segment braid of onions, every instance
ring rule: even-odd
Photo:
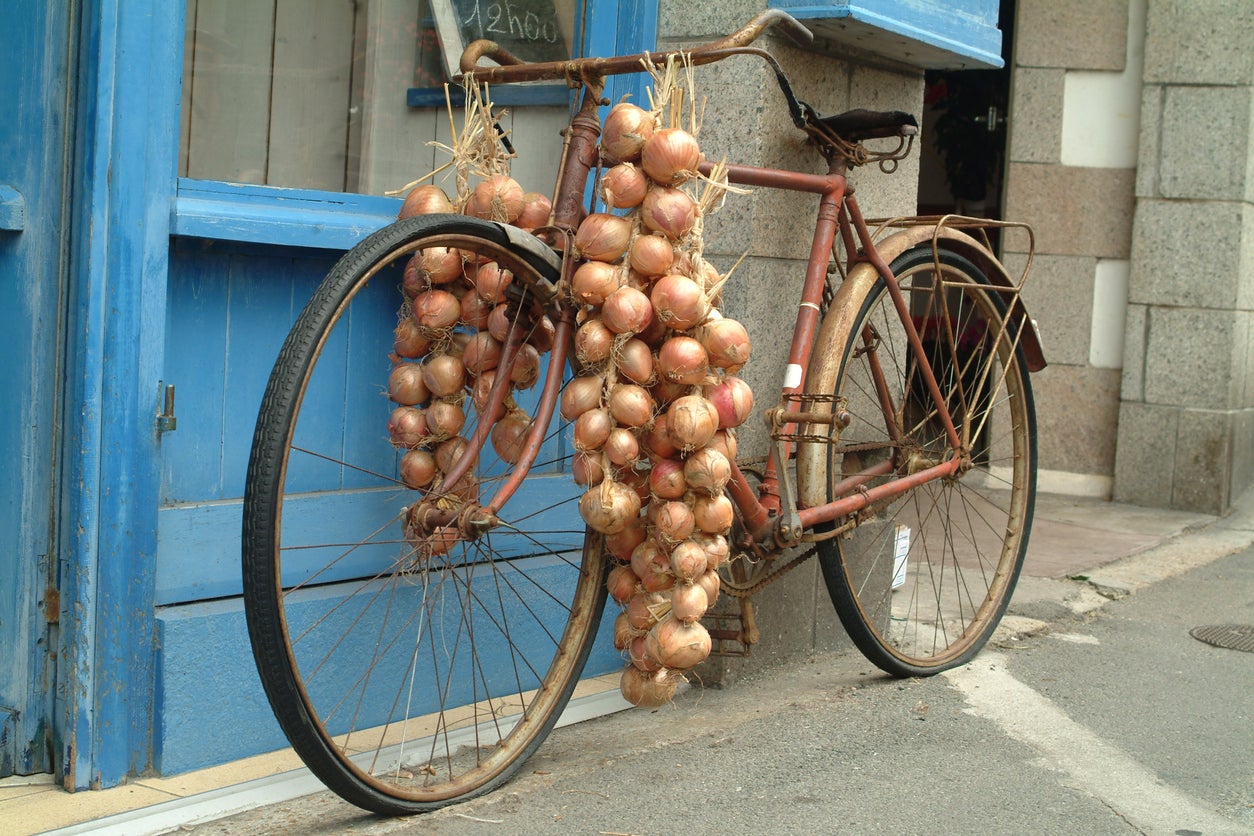
[[[750,343],[744,327],[717,310],[723,278],[703,257],[702,218],[719,205],[727,185],[696,173],[701,161],[694,110],[687,129],[680,126],[684,98],[675,64],[654,72],[653,110],[622,102],[607,114],[600,149],[605,169],[597,190],[608,211],[588,215],[577,231],[574,244],[585,261],[571,279],[570,299],[581,307],[574,351],[584,371],[563,394],[562,415],[574,422],[575,479],[586,488],[579,505],[585,523],[605,536],[605,547],[616,563],[606,577],[609,595],[624,608],[615,622],[614,645],[629,658],[619,683],[625,699],[648,708],[670,702],[686,672],[708,658],[712,639],[700,620],[719,596],[719,566],[727,560],[734,507],[725,490],[736,453],[735,429],[752,413],[752,390],[736,374],[749,358]]]
[[[386,427],[392,444],[403,452],[398,469],[402,483],[420,496],[468,504],[479,503],[480,486],[470,471],[455,484],[447,484],[446,476],[466,451],[467,411],[472,405],[482,418],[496,376],[507,372],[510,376],[501,415],[496,415],[490,441],[498,457],[511,464],[517,463],[533,419],[517,405],[512,391],[531,388],[539,380],[541,356],[551,350],[555,329],[549,317],[518,311],[504,296],[513,278],[511,272],[477,253],[442,247],[418,249],[405,264],[387,395],[395,405]],[[431,142],[451,154],[452,161],[431,174],[454,166],[456,193],[452,198],[440,186],[420,180],[407,185],[399,219],[420,215],[462,213],[531,230],[549,223],[551,204],[545,195],[525,192],[509,174],[510,160],[497,136],[491,104],[481,87],[470,88],[461,131],[455,129],[450,105],[451,146]],[[406,533],[416,565],[447,550],[461,539],[455,526],[423,533],[407,518]],[[527,325],[527,335],[508,371],[500,366],[507,333],[515,318]]]

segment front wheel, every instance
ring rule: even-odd
[[[571,480],[569,438],[559,420],[532,432],[540,445],[524,481],[502,504],[513,468],[488,444],[473,443],[480,421],[475,398],[462,388],[442,398],[444,443],[434,434],[418,440],[393,432],[392,417],[399,404],[427,403],[425,418],[408,429],[436,426],[431,398],[390,384],[394,370],[422,371],[423,337],[412,330],[416,254],[459,254],[461,274],[440,277],[440,287],[464,295],[477,293],[464,279],[489,261],[513,273],[512,302],[504,306],[515,345],[540,346],[531,357],[542,367],[537,301],[556,278],[557,263],[504,227],[468,218],[427,216],[407,219],[378,232],[348,253],[325,279],[289,333],[264,395],[247,472],[243,534],[243,569],[247,621],[259,672],[274,713],[293,747],[322,782],[353,804],[387,815],[421,812],[488,791],[506,781],[547,735],[572,694],[598,629],[604,597],[601,537],[588,534],[577,512],[578,489]],[[562,377],[541,371],[537,385],[510,393],[509,414],[543,415],[541,389],[553,400]],[[406,467],[409,452],[452,450],[442,470],[451,488]],[[436,337],[452,356],[471,327],[464,319]],[[560,340],[547,359],[561,371],[565,352]],[[453,468],[464,459],[470,468],[454,483]],[[448,415],[464,416],[464,429],[448,426]]]
[[[925,246],[905,252],[891,266],[962,445],[963,468],[954,477],[937,479],[861,511],[851,531],[820,543],[819,554],[825,581],[841,620],[854,643],[875,665],[896,676],[930,675],[969,661],[983,646],[1002,617],[1022,567],[1032,519],[1036,469],[1035,415],[1027,365],[1018,337],[1031,323],[1010,321],[1004,299],[975,265],[957,254]],[[881,278],[867,289],[838,296],[833,304],[857,312],[829,346],[840,354],[834,379],[811,379],[807,389],[835,396],[833,410],[845,409],[850,423],[826,452],[828,502],[944,461],[955,455],[885,282]]]

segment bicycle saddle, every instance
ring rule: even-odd
[[[912,114],[899,111],[880,112],[863,109],[854,109],[833,116],[814,119],[833,134],[849,142],[859,142],[866,139],[889,137],[903,137],[916,135],[918,131],[918,123]]]

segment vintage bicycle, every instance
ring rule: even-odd
[[[554,416],[572,367],[572,335],[578,308],[563,291],[575,266],[568,239],[586,213],[586,185],[598,166],[598,108],[607,76],[642,71],[641,55],[526,64],[489,41],[467,47],[461,70],[492,85],[556,79],[582,89],[582,105],[569,124],[549,225],[536,234],[459,214],[408,217],[369,236],[340,260],[301,311],[277,359],[261,405],[247,475],[243,531],[243,572],[248,626],[261,679],[279,723],[302,759],[329,787],[354,804],[386,815],[419,812],[490,791],[508,779],[552,730],[604,635],[605,579],[614,560],[574,510],[583,489],[572,482],[569,422]],[[844,628],[867,658],[893,676],[930,675],[968,661],[987,641],[1007,606],[1025,557],[1033,510],[1036,464],[1035,420],[1029,373],[1045,366],[1037,335],[1019,296],[1022,276],[1011,276],[992,253],[987,232],[1011,225],[959,217],[865,220],[845,178],[851,167],[875,162],[888,172],[909,153],[918,128],[908,114],[856,111],[825,118],[797,98],[778,62],[752,42],[771,25],[804,43],[811,33],[784,13],[768,10],[731,36],[684,52],[692,67],[747,54],[767,61],[796,122],[828,165],[824,175],[729,164],[732,183],[816,194],[818,214],[782,386],[763,413],[770,429],[770,454],[763,465],[732,466],[733,559],[724,569],[723,590],[741,600],[814,553]],[[499,373],[446,476],[451,486],[473,478],[474,492],[409,490],[398,473],[399,453],[382,430],[392,406],[386,397],[402,271],[415,252],[446,246],[511,270],[508,335],[499,368],[510,369],[542,316],[556,325],[542,378],[526,406],[534,418],[517,462],[501,461],[489,441],[509,386]],[[453,537],[439,556],[415,556],[414,527]],[[752,608],[744,606],[733,638],[753,641]],[[662,65],[674,54],[659,51],[646,57]]]

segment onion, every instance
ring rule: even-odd
[[[621,651],[626,650],[633,640],[644,634],[631,626],[625,611],[619,613],[615,620],[614,627],[614,644],[615,648]]]
[[[620,163],[607,170],[600,181],[600,193],[606,204],[611,208],[629,209],[638,206],[646,192],[648,184],[644,175],[638,167],[630,163]]]
[[[524,230],[531,230],[548,225],[552,210],[551,202],[547,196],[539,192],[528,192],[523,194],[523,210],[519,216],[513,223]]]
[[[475,407],[480,413],[480,420],[494,420],[500,416],[500,412],[495,416],[488,416],[484,415],[489,405],[489,400],[496,375],[496,370],[489,370],[479,374],[471,387],[471,398]],[[498,409],[503,409],[503,403]]]
[[[730,462],[736,461],[737,455],[738,443],[735,434],[729,430],[721,430],[716,433],[707,446],[720,452]]]
[[[634,433],[619,426],[611,430],[603,446],[606,455],[611,463],[619,467],[625,467],[637,461],[640,456],[639,443]]]
[[[510,464],[516,464],[521,457],[528,433],[532,426],[532,422],[527,414],[521,410],[513,410],[494,425],[491,435],[491,441],[494,450],[500,458]]]
[[[403,483],[411,488],[418,489],[424,488],[430,485],[438,472],[434,456],[425,450],[411,449],[403,457],[399,466],[399,470]]]
[[[672,440],[669,431],[668,415],[664,412],[657,415],[646,439],[646,447],[653,456],[659,458],[672,458],[680,452]]]
[[[578,330],[575,337],[575,353],[580,363],[586,366],[593,366],[608,360],[613,352],[614,344],[614,334],[599,317],[593,317],[586,321]]]
[[[679,189],[662,186],[652,186],[639,207],[640,218],[646,228],[674,240],[680,239],[692,229],[697,217],[697,208],[692,198]]]
[[[695,529],[695,523],[694,516],[688,505],[680,501],[670,501],[661,505],[654,518],[653,524],[660,541],[664,544],[680,543],[688,539],[693,533]]]
[[[457,525],[442,526],[423,538],[418,548],[423,557],[428,558],[445,554],[462,539]]]
[[[699,341],[690,337],[676,336],[667,340],[658,351],[657,366],[661,377],[670,382],[687,385],[699,384],[705,380],[708,372],[705,350]]]
[[[435,457],[437,465],[443,473],[449,473],[466,452],[469,446],[468,442],[459,436],[454,436],[436,446]]]
[[[638,580],[629,565],[620,565],[612,568],[607,577],[607,589],[611,597],[620,604],[624,604],[628,602],[634,593]]]
[[[641,506],[640,498],[633,489],[623,483],[610,479],[606,479],[598,485],[586,491],[580,500],[579,509],[584,521],[593,529],[603,534],[614,534],[623,530],[638,516]]]
[[[654,404],[652,398],[643,387],[633,384],[619,384],[610,392],[609,407],[612,415],[623,426],[637,428],[645,426],[652,420]]]
[[[677,274],[668,274],[657,281],[651,291],[650,298],[656,317],[672,329],[683,331],[693,327],[705,320],[709,312],[709,304],[700,286],[690,278]]]
[[[676,620],[685,623],[697,622],[709,608],[708,597],[704,587],[697,583],[681,583],[674,587],[671,594],[672,614]]]
[[[682,450],[687,452],[705,446],[712,438],[718,427],[718,415],[713,405],[702,396],[690,395],[676,399],[667,410],[669,433],[674,444]]]
[[[572,459],[571,467],[573,480],[579,485],[588,487],[600,484],[606,475],[601,460],[600,453],[586,453],[576,452]]]
[[[541,315],[526,340],[542,354],[549,352],[553,347],[556,335],[554,324],[547,315]]]
[[[501,358],[502,348],[501,344],[486,331],[480,331],[470,336],[462,355],[462,361],[466,371],[473,375],[477,375],[496,368]]]
[[[725,318],[710,322],[702,329],[700,338],[707,352],[710,364],[734,374],[748,361],[751,351],[751,345],[747,331],[742,324],[734,320]]]
[[[589,261],[581,265],[575,272],[571,279],[571,294],[574,301],[584,304],[602,305],[607,297],[621,286],[620,271],[616,266],[596,261]]]
[[[495,262],[487,262],[479,267],[476,272],[474,282],[477,294],[485,301],[494,304],[504,301],[504,291],[512,282],[513,275],[509,270],[504,270]]]
[[[665,667],[678,670],[689,670],[707,658],[711,649],[711,638],[707,630],[698,622],[687,623],[672,619],[666,619],[650,630],[648,647],[650,651]]]
[[[633,637],[628,646],[628,657],[634,667],[639,670],[649,674],[662,670],[662,665],[648,651],[645,634]]]
[[[398,218],[402,219],[418,215],[441,213],[451,213],[455,211],[451,202],[445,193],[440,187],[430,184],[423,184],[410,191],[406,197],[398,214]]]
[[[705,590],[707,597],[708,605],[713,606],[717,599],[721,588],[721,579],[717,571],[713,569],[709,569],[694,582]]]
[[[599,376],[585,375],[571,380],[566,386],[562,393],[560,400],[560,414],[563,419],[570,421],[575,419],[584,412],[600,405],[603,386],[603,381]]]
[[[684,475],[688,485],[691,489],[708,494],[715,494],[721,492],[731,478],[731,468],[727,458],[721,453],[707,446],[691,454],[684,466]]]
[[[666,238],[656,235],[641,235],[631,245],[628,264],[645,277],[653,277],[665,274],[671,267],[674,261],[674,250],[672,245]]]
[[[669,566],[669,557],[654,540],[644,540],[634,549],[630,557],[630,565],[636,576],[642,578],[649,573],[649,565],[654,564]]]
[[[730,546],[725,536],[718,534],[709,534],[701,533],[692,537],[693,542],[698,543],[705,552],[708,570],[715,570],[725,562],[730,556]]]
[[[525,343],[519,346],[510,371],[510,379],[515,389],[531,389],[539,379],[541,370],[539,353],[533,345]]]
[[[694,499],[692,506],[696,527],[708,534],[722,534],[729,530],[734,519],[734,507],[730,499],[724,494],[713,496],[699,496]]]
[[[629,563],[633,550],[644,542],[647,535],[644,526],[640,524],[632,524],[616,534],[606,536],[604,541],[606,550],[617,559]]]
[[[423,411],[410,406],[400,406],[392,411],[387,426],[389,435],[394,446],[406,448],[414,448],[423,443],[429,434],[429,431]]]
[[[460,321],[466,325],[478,331],[483,331],[487,329],[489,316],[493,306],[486,302],[476,293],[464,293],[460,303]]]
[[[753,392],[748,383],[739,377],[729,376],[716,385],[704,387],[703,394],[714,406],[718,414],[719,427],[725,429],[737,427],[743,424],[752,413],[754,402]]]
[[[609,263],[617,262],[625,253],[630,242],[632,222],[627,218],[607,213],[594,213],[585,217],[577,229],[574,240],[575,246],[582,258]]]
[[[461,252],[454,248],[438,247],[429,247],[416,254],[418,261],[420,272],[433,285],[440,285],[447,284],[463,276],[463,257]]]
[[[641,155],[641,165],[647,175],[656,182],[669,186],[683,182],[694,175],[701,158],[698,142],[690,133],[679,128],[664,128],[657,131],[643,144]]]
[[[421,366],[413,363],[401,363],[394,367],[389,377],[388,390],[390,399],[397,404],[412,406],[420,406],[430,398],[430,393],[423,379]]]
[[[488,332],[496,339],[504,345],[512,322],[509,306],[505,303],[500,303],[493,307],[488,317]]]
[[[476,186],[473,193],[473,214],[479,217],[500,222],[512,222],[520,216],[524,207],[523,191],[520,185],[508,175],[499,174],[488,177]]]
[[[458,404],[446,401],[436,401],[427,408],[425,415],[428,427],[435,439],[442,439],[457,435],[465,424],[466,417],[462,408]]]
[[[575,420],[573,431],[573,442],[576,449],[583,452],[598,450],[604,445],[610,434],[615,427],[614,419],[606,408],[597,408],[586,411]]]
[[[613,352],[615,364],[620,372],[627,378],[636,383],[646,385],[652,382],[654,365],[652,353],[648,345],[638,338],[632,338],[619,345]]]
[[[419,325],[430,333],[444,331],[454,327],[462,314],[459,300],[447,291],[433,289],[417,294],[413,301],[413,316]]]
[[[428,389],[436,397],[449,397],[461,392],[465,382],[465,370],[462,361],[456,357],[448,354],[429,357],[423,364],[423,377]]]
[[[634,334],[645,329],[652,319],[652,307],[648,297],[639,290],[628,286],[624,286],[616,290],[605,300],[601,315],[602,319],[607,327],[616,334]]]
[[[649,476],[649,482],[652,493],[662,499],[673,500],[682,498],[688,488],[684,475],[684,463],[674,459],[664,458],[655,462]]]
[[[670,570],[668,562],[664,560],[660,562],[656,561],[649,563],[640,579],[640,585],[648,593],[660,592],[671,589],[677,581]]]
[[[603,155],[612,162],[631,161],[639,157],[643,144],[653,133],[654,118],[652,114],[631,103],[624,102],[613,107],[607,115],[602,129],[601,146]]]
[[[661,670],[651,673],[641,671],[632,665],[627,665],[620,678],[620,691],[625,699],[634,706],[645,708],[658,708],[672,701],[681,678],[666,670]]]
[[[429,336],[423,332],[417,323],[411,317],[400,320],[395,330],[393,350],[400,357],[411,359],[417,359],[423,357],[429,352],[432,342]]]
[[[707,569],[707,559],[704,547],[691,539],[677,544],[670,554],[670,563],[673,574],[682,581],[691,581],[703,574]]]

